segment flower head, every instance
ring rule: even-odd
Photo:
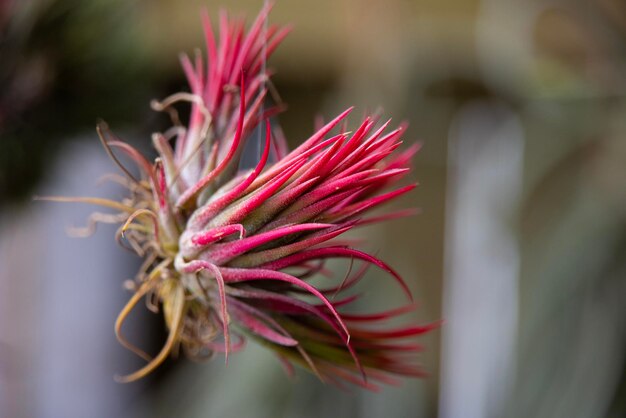
[[[352,246],[351,240],[338,240],[341,235],[359,226],[409,214],[404,211],[373,217],[366,215],[370,210],[412,190],[415,186],[393,187],[409,171],[408,164],[417,147],[398,153],[403,127],[388,130],[389,121],[382,123],[375,117],[366,117],[354,132],[345,132],[345,121],[351,109],[345,110],[290,153],[282,139],[274,137],[268,118],[278,111],[278,107],[263,108],[269,74],[263,63],[289,30],[266,25],[268,8],[264,8],[246,33],[243,23],[220,16],[219,41],[215,39],[209,17],[203,16],[208,58],[182,56],[182,65],[190,85],[191,93],[179,93],[152,105],[157,110],[171,113],[173,128],[152,138],[159,157],[152,163],[128,144],[114,137],[103,123],[97,127],[106,150],[127,176],[118,180],[128,188],[130,196],[120,202],[94,198],[73,198],[119,210],[120,217],[98,219],[121,222],[117,237],[146,259],[134,283],[134,294],[119,316],[114,329],[121,343],[148,360],[143,368],[118,380],[133,381],[155,369],[179,345],[192,357],[206,357],[222,351],[225,355],[242,348],[245,336],[253,338],[274,350],[289,370],[294,362],[310,370],[324,380],[339,383],[347,381],[375,389],[372,379],[390,383],[395,375],[419,376],[423,373],[414,361],[420,346],[402,341],[428,331],[438,324],[388,329],[368,327],[409,311],[412,305],[379,313],[355,314],[342,311],[358,298],[344,292],[360,280],[370,264],[384,271],[410,296],[409,289],[401,277],[383,261]],[[170,335],[160,353],[154,359],[128,342],[121,334],[122,323],[130,311],[143,297],[158,301],[153,308],[161,306]],[[258,162],[252,170],[240,170],[240,159],[246,142],[258,125],[263,125],[266,139]],[[323,265],[331,257],[350,260],[350,272],[322,289],[310,283],[317,274],[333,276]],[[115,152],[123,152],[138,165],[142,177],[136,178],[118,162]],[[192,113],[187,127],[180,122],[173,106],[178,102],[190,102]]]

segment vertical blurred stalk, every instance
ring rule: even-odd
[[[447,322],[443,329],[442,372],[440,406],[441,416],[445,418],[472,418],[500,416],[502,406],[513,383],[518,307],[519,252],[513,227],[521,187],[523,154],[523,133],[517,116],[507,108],[494,102],[474,102],[463,107],[456,116],[449,135],[449,163],[447,185],[445,261],[443,304],[443,315]]]

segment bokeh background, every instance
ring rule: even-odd
[[[289,109],[276,119],[292,145],[309,136],[317,113],[327,118],[354,104],[359,112],[382,109],[383,115],[411,123],[404,142],[423,142],[411,178],[421,186],[397,205],[420,207],[421,215],[359,231],[368,248],[395,267],[408,280],[420,307],[404,320],[419,323],[445,318],[446,325],[422,339],[427,349],[420,357],[432,376],[373,394],[359,389],[345,393],[301,372],[290,382],[273,356],[253,344],[229,361],[198,365],[185,359],[169,360],[157,372],[137,384],[115,384],[112,375],[131,371],[141,363],[114,341],[113,320],[129,296],[121,284],[135,272],[140,260],[116,246],[111,228],[102,227],[88,240],[67,237],[66,228],[84,223],[92,208],[32,201],[34,194],[120,196],[121,190],[97,182],[102,175],[115,169],[100,149],[94,129],[96,119],[103,118],[123,137],[148,153],[150,133],[166,126],[167,120],[149,109],[148,102],[187,87],[176,56],[203,47],[199,11],[205,6],[214,17],[220,7],[251,19],[262,6],[262,0],[216,2],[157,0],[5,0],[0,2],[0,417],[439,417],[625,417],[626,413],[626,5],[622,0],[553,1],[475,0],[358,0],[277,1],[270,21],[295,27],[268,65],[277,71],[273,82]],[[127,333],[142,345],[157,350],[165,336],[161,317],[139,309],[127,323]],[[400,293],[373,270],[366,281],[372,306],[391,306],[401,302]]]

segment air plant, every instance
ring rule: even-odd
[[[386,187],[395,185],[409,170],[408,165],[418,146],[397,153],[404,127],[388,130],[389,121],[381,124],[377,117],[366,117],[354,132],[344,130],[350,108],[323,126],[291,152],[282,137],[273,133],[268,119],[280,110],[277,106],[264,108],[269,73],[263,63],[287,34],[289,29],[265,25],[270,7],[265,7],[246,33],[242,21],[229,20],[225,12],[220,15],[218,40],[206,13],[203,18],[208,60],[197,53],[193,59],[182,55],[181,62],[192,91],[178,93],[152,105],[155,110],[169,112],[174,126],[164,133],[153,134],[152,142],[159,156],[152,163],[131,146],[115,137],[103,122],[97,127],[103,146],[125,175],[116,179],[128,189],[128,197],[119,202],[100,198],[51,198],[58,200],[86,202],[117,210],[118,214],[94,217],[93,221],[120,222],[117,238],[146,259],[132,286],[134,293],[114,324],[118,341],[148,361],[143,368],[118,379],[124,383],[146,376],[181,346],[191,358],[205,358],[221,352],[226,356],[242,348],[246,337],[253,338],[274,351],[290,372],[294,363],[311,371],[324,381],[340,384],[345,381],[376,389],[374,382],[395,383],[394,375],[423,376],[423,370],[415,363],[419,345],[402,341],[434,329],[438,324],[387,329],[375,326],[412,309],[412,304],[385,312],[360,314],[343,312],[358,298],[345,292],[361,280],[370,264],[380,268],[398,283],[410,299],[410,290],[401,277],[380,259],[353,247],[353,241],[336,238],[357,227],[410,214],[408,210],[376,216],[365,216],[371,210],[414,189],[413,184],[383,192]],[[127,314],[145,297],[152,310],[162,309],[169,335],[161,351],[154,358],[130,343],[120,332]],[[253,169],[240,170],[240,161],[245,144],[258,127],[266,134],[259,161]],[[349,272],[324,289],[313,285],[311,279],[317,275],[333,276],[324,265],[327,259],[349,259]],[[190,102],[191,110],[188,126],[182,124],[173,105],[181,102]],[[122,165],[115,153],[122,152],[136,164],[141,174],[138,178]]]

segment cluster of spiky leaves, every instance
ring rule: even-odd
[[[288,152],[284,141],[273,139],[268,119],[277,109],[263,107],[268,74],[262,63],[289,31],[265,25],[269,8],[264,8],[247,33],[242,22],[229,20],[225,13],[220,16],[218,44],[208,16],[203,16],[208,59],[206,64],[199,53],[193,60],[183,55],[182,64],[192,92],[179,93],[152,105],[156,110],[169,112],[175,125],[169,131],[152,137],[159,156],[152,164],[128,144],[113,137],[105,125],[97,127],[105,148],[127,176],[118,180],[130,190],[130,196],[121,202],[92,198],[75,199],[116,209],[120,214],[112,216],[95,215],[94,221],[121,222],[118,237],[146,259],[132,287],[135,292],[114,325],[120,342],[147,360],[145,367],[119,380],[129,382],[148,374],[181,345],[191,357],[200,358],[241,349],[246,335],[273,349],[290,371],[294,362],[310,370],[324,380],[339,383],[346,381],[374,389],[373,380],[394,383],[393,375],[419,376],[423,373],[414,361],[420,346],[402,341],[432,329],[436,324],[385,329],[376,325],[410,310],[412,305],[380,313],[359,314],[340,312],[358,298],[344,292],[360,280],[369,265],[375,265],[393,277],[410,298],[409,289],[398,274],[378,258],[353,248],[350,241],[336,238],[358,226],[406,215],[408,210],[375,217],[364,216],[370,210],[411,190],[414,184],[383,192],[405,175],[416,146],[396,154],[403,128],[387,131],[388,122],[382,124],[375,118],[366,118],[352,134],[343,127],[350,108],[319,129],[292,152]],[[160,353],[154,359],[128,342],[120,332],[125,317],[143,297],[155,311],[161,306],[170,335]],[[262,154],[255,169],[243,171],[238,167],[246,140],[265,119],[265,139]],[[316,288],[310,280],[317,275],[333,276],[324,266],[326,259],[347,258],[351,267],[346,275],[327,288]],[[180,123],[173,105],[179,102],[191,102],[191,114],[187,128]],[[126,154],[138,165],[142,177],[137,178],[120,164],[114,151]]]

